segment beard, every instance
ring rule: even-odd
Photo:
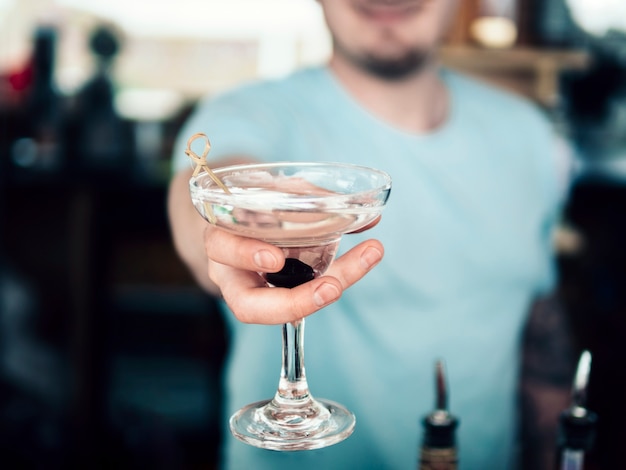
[[[400,55],[393,57],[387,57],[381,54],[371,53],[357,54],[347,50],[339,43],[335,41],[334,46],[336,52],[341,55],[358,68],[372,76],[388,81],[399,81],[407,77],[420,72],[429,61],[431,56],[428,52],[417,49],[406,50]]]
[[[363,70],[376,77],[389,81],[399,81],[420,71],[424,66],[427,61],[427,55],[413,51],[398,58],[392,59],[384,58],[380,58],[373,56],[368,56],[361,58],[358,65]]]

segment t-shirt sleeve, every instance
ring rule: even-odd
[[[172,158],[172,170],[176,172],[189,167],[192,163],[185,153],[189,138],[196,133],[204,133],[211,141],[211,149],[207,158],[208,162],[231,156],[245,156],[265,161],[276,159],[280,148],[281,128],[279,110],[280,103],[276,103],[269,85],[265,85],[265,88],[248,86],[232,92],[200,101],[180,131],[175,141]],[[198,146],[191,146],[195,153],[201,155],[204,143],[198,142]]]

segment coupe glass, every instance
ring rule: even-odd
[[[381,213],[390,193],[391,180],[388,174],[378,170],[361,166],[337,163],[280,163],[252,164],[224,167],[213,171],[215,178],[203,170],[190,179],[191,198],[196,208],[209,223],[236,234],[265,241],[282,248],[287,259],[284,267],[279,273],[260,273],[270,287],[292,288],[322,275],[332,262],[343,234],[359,230],[375,220]],[[276,450],[305,450],[325,447],[344,440],[353,432],[355,416],[343,406],[330,400],[315,398],[310,393],[305,374],[303,345],[305,320],[282,325],[282,366],[277,390],[273,398],[248,405],[236,412],[230,419],[230,428],[236,438],[253,446]]]

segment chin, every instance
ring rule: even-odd
[[[395,57],[391,58],[372,55],[364,57],[360,62],[359,66],[370,74],[386,80],[400,80],[420,72],[426,65],[429,61],[430,55],[421,51],[412,51],[399,57]]]

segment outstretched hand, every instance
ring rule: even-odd
[[[278,324],[296,321],[317,311],[340,298],[344,290],[358,281],[382,259],[385,249],[379,241],[372,239],[362,242],[334,261],[325,275],[290,289],[275,287],[269,288],[258,272],[279,272],[285,263],[285,257],[281,249],[273,245],[254,239],[237,236],[212,226],[207,226],[204,236],[205,248],[208,259],[208,276],[220,289],[223,297],[237,319],[245,323],[270,324]]]

